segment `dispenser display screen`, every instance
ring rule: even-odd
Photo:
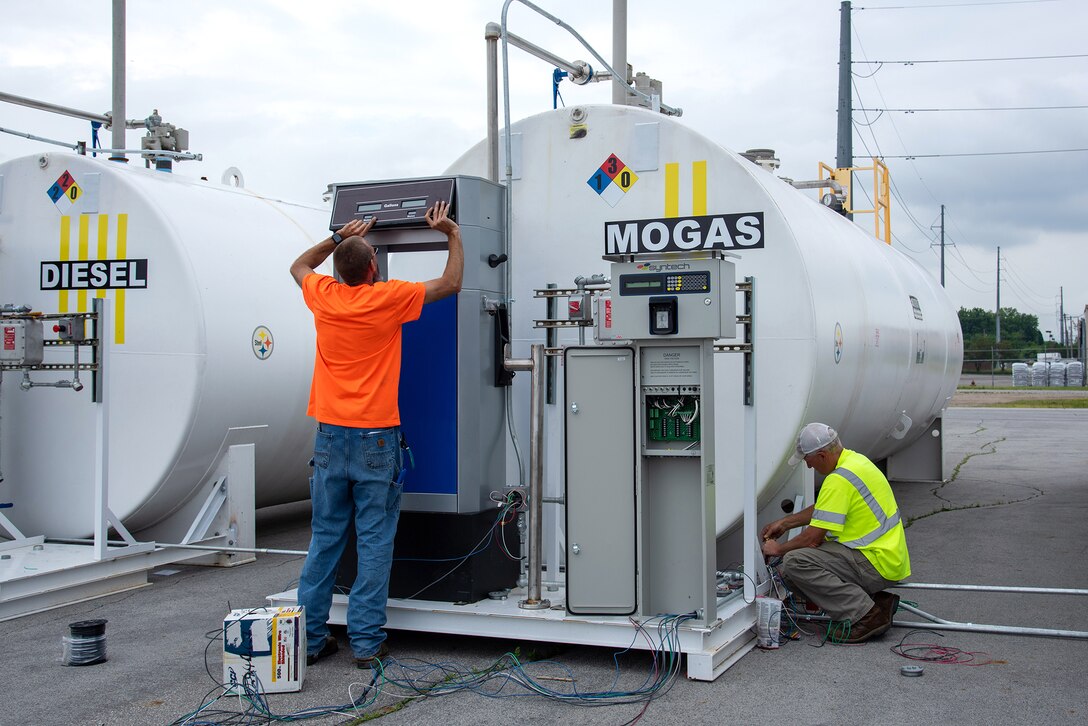
[[[451,203],[450,215],[455,221],[455,180],[451,178],[431,178],[396,182],[370,182],[334,185],[333,209],[330,230],[337,230],[353,219],[373,220],[376,229],[395,227],[427,227],[423,211],[440,201]]]
[[[644,295],[657,294],[661,292],[676,293],[708,293],[711,289],[710,274],[706,271],[693,271],[689,272],[648,273],[640,274],[625,274],[620,276],[619,294],[623,296],[632,295]]]

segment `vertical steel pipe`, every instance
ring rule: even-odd
[[[627,76],[627,0],[613,0],[613,43],[612,66],[614,73],[612,81],[612,103],[618,105],[625,105],[627,90],[626,86]]]
[[[487,65],[486,79],[487,115],[486,126],[487,130],[488,168],[488,179],[494,182],[499,181],[498,159],[498,41],[501,36],[501,27],[495,23],[488,23],[485,30]]]
[[[550,607],[550,601],[542,597],[542,584],[541,561],[543,553],[542,531],[543,491],[543,469],[544,451],[543,444],[545,383],[544,368],[544,345],[532,344],[530,350],[530,359],[509,359],[509,346],[505,346],[504,365],[509,370],[529,371],[531,376],[530,422],[529,500],[528,523],[529,529],[527,579],[527,598],[519,602],[519,607],[526,609],[546,609]]]
[[[125,149],[126,114],[125,110],[126,102],[125,92],[126,84],[125,72],[126,54],[126,0],[113,0],[113,21],[112,34],[113,50],[112,111],[111,128],[112,148],[118,150]],[[126,161],[123,155],[111,156],[111,160]]]

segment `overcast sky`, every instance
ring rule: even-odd
[[[895,244],[940,277],[936,227],[941,203],[946,205],[946,286],[957,306],[995,308],[997,247],[1001,246],[1001,303],[1039,316],[1040,328],[1058,337],[1058,290],[1064,286],[1066,312],[1079,316],[1088,302],[1088,107],[1088,57],[929,63],[894,62],[1088,55],[1088,3],[1081,0],[856,0],[853,4],[854,108],[916,109],[915,113],[855,111],[855,155],[887,155],[895,190],[892,215]],[[485,24],[500,19],[502,0],[274,0],[162,2],[128,0],[128,118],[144,118],[157,108],[165,120],[190,130],[192,147],[205,161],[182,163],[179,173],[218,179],[227,167],[239,167],[249,188],[285,198],[316,202],[329,181],[436,175],[485,134]],[[839,0],[767,0],[756,2],[693,0],[629,0],[629,62],[664,83],[664,102],[684,108],[683,122],[730,149],[774,147],[782,161],[781,176],[815,179],[818,161],[835,162]],[[0,91],[104,113],[111,105],[111,2],[28,3],[7,1],[0,31]],[[516,119],[551,108],[550,66],[511,49],[512,115]],[[539,0],[539,5],[571,24],[605,57],[611,59],[611,1],[607,0]],[[0,127],[70,142],[90,139],[89,123],[0,102]],[[510,11],[510,30],[570,59],[588,59],[588,54],[564,31],[515,2]],[[606,84],[581,88],[567,84],[561,87],[567,104],[609,102]],[[0,133],[0,161],[41,151],[43,144]],[[1064,153],[923,157],[927,156],[1072,149]],[[1075,109],[955,111],[1042,106],[1083,106]],[[140,131],[129,131],[128,147],[138,146]]]

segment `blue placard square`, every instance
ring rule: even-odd
[[[587,180],[587,184],[597,193],[602,194],[613,182],[612,178],[607,175],[603,169],[599,169]]]
[[[54,183],[47,191],[48,195],[55,204],[64,195],[64,191],[58,183]]]

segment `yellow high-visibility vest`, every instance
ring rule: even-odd
[[[875,465],[861,454],[844,449],[840,456],[835,470],[825,478],[817,499],[810,524],[828,531],[827,539],[861,551],[885,579],[893,581],[904,579],[910,575],[910,562],[898,506],[887,480]]]

